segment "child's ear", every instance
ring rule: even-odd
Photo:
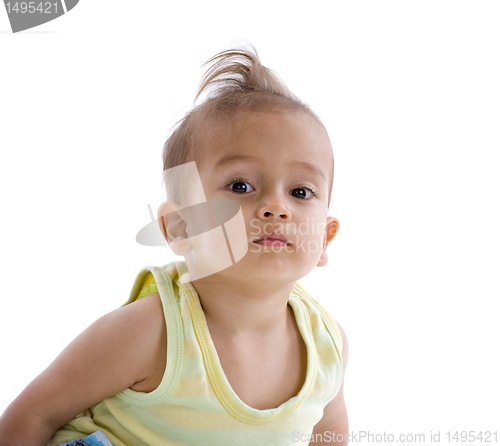
[[[185,256],[191,251],[191,247],[186,229],[186,223],[179,211],[180,207],[176,204],[172,202],[163,202],[158,209],[158,220],[160,227],[160,229],[167,242],[174,253],[180,256]]]
[[[317,266],[325,266],[328,262],[328,257],[326,253],[326,249],[329,244],[333,239],[337,233],[339,229],[339,222],[336,218],[332,217],[327,217],[327,223],[325,229],[324,240],[322,252],[319,260]]]

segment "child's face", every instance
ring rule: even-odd
[[[245,223],[248,242],[248,251],[242,259],[224,272],[277,281],[294,281],[306,275],[314,266],[326,264],[327,258],[324,250],[337,231],[338,221],[327,216],[329,192],[333,158],[330,142],[325,130],[314,117],[303,111],[290,111],[276,110],[263,112],[239,112],[232,121],[214,122],[196,153],[196,162],[207,199],[222,198],[236,200],[241,207]]]

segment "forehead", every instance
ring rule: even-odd
[[[211,166],[223,162],[238,161],[242,162],[254,160],[265,164],[276,163],[295,165],[312,166],[323,172],[324,176],[328,177],[332,175],[333,154],[328,136],[322,124],[311,114],[302,110],[286,110],[278,109],[266,111],[240,111],[234,116],[226,118],[209,119],[197,152],[196,160],[199,165]]]

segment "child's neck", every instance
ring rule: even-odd
[[[241,283],[232,284],[225,280],[221,280],[214,276],[194,281],[193,285],[197,291],[209,328],[228,333],[232,336],[240,336],[245,337],[249,335],[266,337],[285,327],[290,318],[290,314],[287,304],[293,284],[286,284],[279,288],[275,286],[270,288],[253,284],[243,287]]]

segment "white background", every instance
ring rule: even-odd
[[[29,31],[12,35],[6,14],[0,7],[0,187],[1,199],[0,242],[1,305],[0,310],[0,412],[87,324],[125,302],[136,274],[143,266],[164,264],[173,257],[166,248],[139,246],[134,239],[138,230],[149,222],[148,202],[155,210],[162,200],[161,149],[172,127],[192,105],[204,61],[243,37],[255,45],[264,64],[275,70],[293,91],[316,111],[330,130],[336,165],[331,213],[340,219],[341,230],[330,247],[330,263],[303,281],[330,310],[347,331],[351,350],[345,385],[352,432],[425,433],[453,430],[500,430],[499,298],[500,244],[499,194],[500,190],[500,3],[496,1],[312,1],[194,2],[82,0],[68,15]]]

